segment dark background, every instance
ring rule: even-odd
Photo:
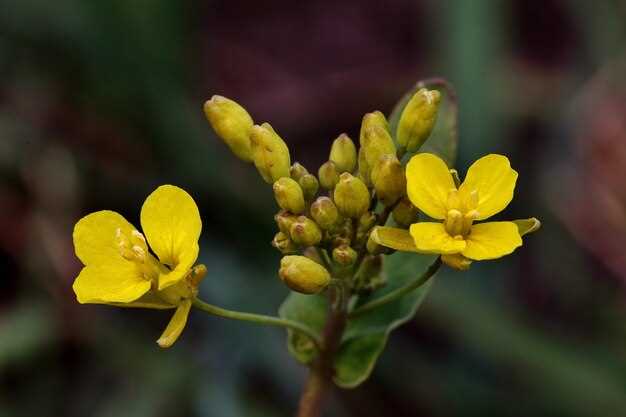
[[[158,185],[171,182],[188,190],[198,202],[203,220],[200,261],[208,265],[209,275],[201,287],[203,298],[220,305],[273,314],[288,291],[276,277],[279,254],[268,244],[274,234],[272,194],[252,167],[237,160],[213,134],[202,113],[202,103],[215,93],[235,98],[259,121],[270,121],[290,145],[292,156],[314,171],[325,161],[331,140],[345,130],[355,139],[362,114],[378,109],[388,113],[397,99],[420,78],[443,75],[455,85],[460,99],[460,171],[486,152],[506,153],[520,176],[515,197],[502,218],[540,217],[544,227],[511,256],[496,262],[475,263],[468,274],[444,270],[417,316],[393,335],[370,380],[355,390],[334,394],[328,416],[626,416],[626,65],[626,5],[621,1],[396,1],[290,2],[123,0],[93,1],[0,0],[0,416],[292,416],[305,373],[287,353],[283,331],[216,319],[193,311],[185,334],[171,350],[163,351],[154,343],[172,313],[77,304],[70,286],[80,267],[72,252],[71,229],[80,216],[99,209],[117,210],[137,225],[142,200]]]

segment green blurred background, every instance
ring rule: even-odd
[[[548,0],[544,1],[436,1],[250,2],[242,0],[193,2],[131,0],[87,1],[0,0],[0,417],[27,416],[291,416],[306,372],[288,355],[282,330],[220,320],[193,311],[182,339],[171,350],[161,351],[155,343],[171,312],[78,305],[70,288],[80,266],[73,253],[70,230],[80,217],[97,209],[116,209],[136,225],[142,200],[158,185],[171,182],[192,193],[204,217],[200,259],[210,270],[200,290],[204,299],[223,306],[273,314],[288,291],[276,277],[279,254],[270,245],[275,207],[271,192],[251,166],[241,163],[216,139],[202,113],[202,103],[215,93],[231,97],[246,106],[256,121],[270,121],[290,145],[293,157],[315,172],[326,157],[331,140],[344,130],[355,138],[362,114],[377,109],[388,113],[397,99],[420,78],[443,75],[455,85],[460,99],[460,171],[486,152],[505,153],[520,173],[516,196],[503,218],[540,217],[544,226],[514,254],[500,261],[475,264],[467,274],[444,269],[415,320],[394,333],[370,380],[356,390],[333,393],[327,416],[626,416],[626,27],[626,6],[623,1]]]

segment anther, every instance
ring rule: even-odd
[[[451,189],[448,191],[447,202],[447,208],[450,210],[454,210],[458,211],[461,202],[458,194],[459,194],[457,189]]]
[[[447,232],[450,236],[455,236],[463,234],[463,215],[459,210],[455,209],[450,209],[447,213],[446,219],[444,224]]]

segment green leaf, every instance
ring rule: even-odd
[[[321,334],[326,318],[328,307],[328,300],[322,295],[307,295],[294,292],[291,292],[279,309],[279,316],[283,318],[293,320],[305,324],[318,334]],[[315,358],[317,353],[313,342],[303,335],[288,329],[288,335],[287,344],[289,352],[300,362],[304,364],[310,364]]]
[[[449,92],[437,85],[431,85],[418,82],[415,86],[400,99],[394,107],[388,119],[392,136],[396,141],[396,132],[400,117],[410,98],[421,88],[425,87],[439,90],[443,98],[438,113],[436,124],[431,135],[417,152],[428,152],[433,153],[444,159],[448,166],[452,167],[456,159],[457,146],[458,142],[457,127],[457,120],[458,112],[456,101],[451,100]]]
[[[425,285],[395,301],[350,320],[347,327],[335,360],[335,376],[334,380],[337,385],[344,388],[354,388],[367,379],[371,373],[378,358],[384,349],[390,333],[395,329],[411,319],[428,292],[433,282],[432,278]],[[385,270],[388,275],[388,286],[359,301],[359,305],[372,301],[396,289],[405,285],[422,274],[437,257],[433,255],[423,255],[399,252],[385,259]]]

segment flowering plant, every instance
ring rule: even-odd
[[[214,96],[204,104],[205,115],[216,133],[240,160],[254,164],[262,178],[271,185],[279,210],[275,217],[278,230],[271,244],[283,254],[277,275],[292,291],[280,308],[278,317],[229,310],[198,300],[198,285],[207,272],[205,265],[196,265],[202,224],[196,203],[186,191],[171,185],[161,186],[148,196],[141,210],[142,233],[114,211],[99,211],[82,218],[73,229],[76,255],[85,265],[73,286],[79,303],[102,303],[125,307],[176,309],[158,343],[163,348],[170,347],[181,335],[191,308],[221,317],[283,327],[288,330],[288,349],[294,358],[311,369],[302,397],[298,416],[319,416],[323,397],[331,382],[342,388],[354,388],[368,378],[393,329],[411,319],[432,285],[434,275],[443,265],[466,271],[474,261],[496,259],[509,254],[522,245],[522,236],[539,228],[537,219],[481,222],[505,209],[513,197],[517,175],[506,156],[492,154],[480,158],[470,167],[462,183],[453,165],[457,146],[455,95],[447,82],[437,79],[421,82],[400,101],[388,119],[378,110],[363,117],[357,146],[345,132],[333,140],[328,159],[314,174],[298,162],[292,163],[290,148],[269,123],[256,124],[243,106],[225,97]],[[409,271],[400,267],[409,258],[414,268]]]

